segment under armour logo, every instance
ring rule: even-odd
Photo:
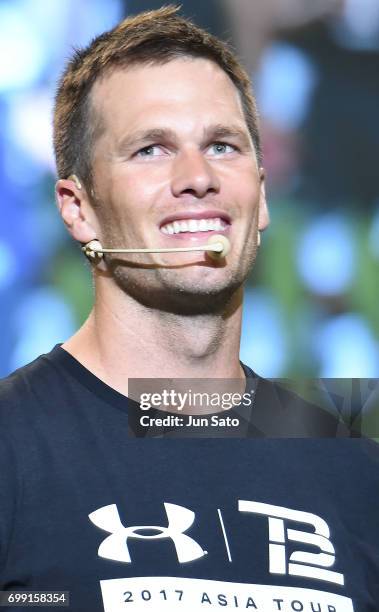
[[[195,516],[194,512],[184,507],[169,503],[164,503],[168,521],[168,527],[146,525],[132,526],[125,527],[121,522],[117,506],[113,504],[100,508],[89,515],[90,520],[97,526],[111,534],[99,545],[98,556],[108,559],[130,563],[131,561],[128,546],[128,539],[133,538],[145,540],[169,538],[173,541],[179,562],[183,563],[197,559],[207,554],[197,542],[183,533],[193,524]],[[157,531],[152,534],[137,533],[142,530]]]
[[[314,514],[259,502],[239,500],[239,511],[248,512],[267,516],[269,527],[269,572],[275,574],[288,574],[322,580],[342,585],[344,584],[344,576],[340,573],[327,569],[335,564],[335,551],[330,539],[330,532],[327,523],[320,517]],[[316,546],[321,551],[316,553],[297,550],[290,554],[287,565],[285,540]],[[313,528],[313,532],[305,531],[297,529],[285,528],[284,520],[288,520],[309,525]]]

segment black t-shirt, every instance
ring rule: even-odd
[[[58,345],[48,355],[44,355],[6,379],[0,384],[0,590],[70,591],[70,609],[76,612],[142,612],[236,610],[327,612],[373,612],[379,610],[379,447],[371,440],[346,438],[265,438],[264,427],[244,428],[244,438],[133,438],[128,431],[129,399],[104,384]],[[290,407],[281,405],[276,416],[290,416]],[[255,406],[263,419],[269,390],[262,405]]]

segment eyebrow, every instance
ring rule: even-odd
[[[220,140],[225,138],[230,139],[236,139],[240,140],[243,145],[252,147],[252,143],[249,132],[241,127],[237,125],[230,125],[216,124],[208,127],[204,132],[204,140],[208,141],[211,140]]]
[[[177,144],[178,138],[174,130],[167,128],[158,128],[143,129],[127,135],[121,139],[117,146],[118,153],[124,153],[142,146],[146,143],[151,142],[159,141]],[[234,139],[239,140],[243,147],[252,148],[252,142],[249,133],[241,127],[237,125],[214,124],[206,128],[203,132],[203,145],[211,141],[225,139]]]

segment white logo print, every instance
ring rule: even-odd
[[[123,527],[116,504],[105,506],[91,513],[88,517],[95,525],[111,534],[99,545],[98,556],[108,559],[130,563],[131,561],[128,546],[128,539],[133,538],[146,540],[168,538],[173,541],[179,562],[182,563],[195,560],[207,554],[197,542],[183,533],[193,524],[195,516],[194,512],[184,507],[169,503],[164,503],[168,521],[168,527],[145,525]],[[154,530],[158,533],[148,535],[137,533],[142,530]]]
[[[335,550],[330,540],[330,531],[326,522],[320,517],[311,513],[289,509],[279,506],[251,501],[239,500],[238,510],[267,516],[269,527],[269,572],[275,574],[287,574],[318,579],[342,585],[345,583],[343,574],[323,568],[331,567],[335,562]],[[306,544],[310,544],[318,548],[322,552],[314,553],[298,550],[291,553],[287,564],[286,553],[286,538],[291,541]],[[284,520],[294,521],[311,525],[314,530],[313,532],[299,530],[285,527]]]
[[[269,573],[274,574],[298,576],[344,585],[344,574],[329,569],[336,563],[335,550],[330,538],[330,530],[325,520],[315,514],[264,503],[238,499],[238,511],[266,516],[268,520],[269,534]],[[105,506],[91,513],[89,517],[94,524],[110,534],[99,546],[98,555],[104,558],[128,563],[132,562],[128,546],[129,538],[145,540],[171,539],[175,547],[179,564],[203,558],[207,553],[195,540],[184,533],[192,526],[196,514],[187,508],[172,503],[164,503],[168,523],[167,527],[154,525],[123,526],[116,504]],[[310,552],[300,549],[288,551],[288,541],[313,546],[319,552]],[[219,516],[229,562],[232,561],[227,532],[219,509]],[[308,527],[308,530],[288,527],[284,521],[300,523]],[[156,532],[151,534],[139,533],[143,530]]]

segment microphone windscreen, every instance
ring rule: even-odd
[[[208,240],[207,244],[213,244],[218,243],[223,246],[222,250],[218,251],[207,251],[208,255],[213,259],[217,260],[225,257],[229,253],[231,246],[230,241],[223,235],[212,235]]]

